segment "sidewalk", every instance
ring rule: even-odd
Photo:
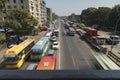
[[[41,31],[43,32],[39,32],[38,35],[32,36],[26,36],[32,39],[35,39],[35,42],[44,35],[46,34],[46,31]],[[3,57],[5,53],[5,51],[8,49],[4,47],[5,48],[0,49],[0,63],[3,61]]]

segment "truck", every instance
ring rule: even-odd
[[[91,27],[84,27],[83,30],[81,29],[77,32],[80,34],[82,35],[80,36],[85,36],[85,38],[86,38],[93,42],[97,45],[102,45],[106,43],[106,39],[103,35],[99,34],[97,30]],[[79,31],[80,31],[80,32],[79,33]]]

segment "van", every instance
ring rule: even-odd
[[[48,56],[54,56],[54,52],[56,51],[53,50],[49,50],[48,52]]]
[[[37,64],[35,63],[31,64],[27,67],[27,70],[36,70]]]
[[[120,37],[117,35],[110,35],[110,37],[108,41],[109,44],[114,45],[118,44],[120,41]]]

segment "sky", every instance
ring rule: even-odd
[[[110,7],[111,8],[118,4],[120,4],[120,0],[45,0],[46,2],[46,6],[52,9],[52,11],[56,13],[57,15],[62,16],[67,16],[73,13],[77,14],[81,14],[82,10],[87,9],[89,7],[97,7],[95,8],[102,7]]]

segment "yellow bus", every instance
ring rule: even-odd
[[[27,59],[30,54],[31,50],[30,50],[33,46],[35,44],[34,41],[35,43],[34,39],[28,39],[23,42],[19,44],[14,46],[6,51],[5,56],[4,54],[5,63],[5,67],[8,68],[20,68],[23,64],[26,59]]]

